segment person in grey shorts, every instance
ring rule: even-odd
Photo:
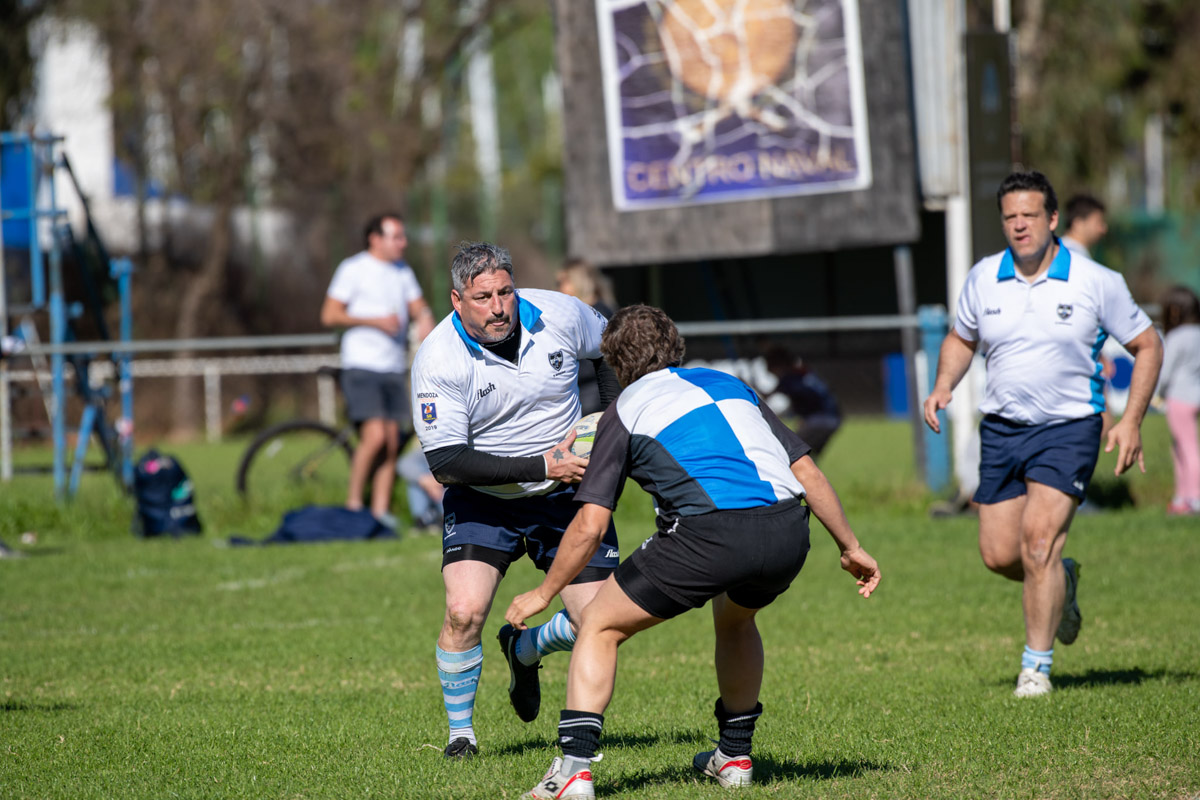
[[[433,326],[433,315],[411,268],[402,260],[407,243],[403,219],[393,212],[374,216],[364,228],[364,251],[342,261],[335,271],[321,310],[321,323],[327,327],[345,329],[341,340],[342,386],[349,418],[359,426],[359,441],[352,459],[346,502],[347,509],[362,509],[364,494],[370,481],[370,511],[379,519],[394,525],[389,509],[396,473],[396,459],[412,429],[406,377],[408,368],[407,344],[410,325],[416,325],[417,340],[423,340]]]

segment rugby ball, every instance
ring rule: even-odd
[[[592,450],[595,436],[599,421],[603,412],[595,412],[584,417],[575,424],[576,437],[570,448],[573,455],[582,458],[589,458]]]

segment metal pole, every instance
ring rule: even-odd
[[[334,380],[331,376],[319,372],[317,377],[318,389],[318,418],[324,423],[331,426],[336,425],[336,388]]]
[[[47,181],[49,194],[50,243],[49,258],[49,303],[51,343],[56,346],[65,343],[67,336],[67,313],[62,276],[62,262],[58,236],[53,228],[57,221],[57,200],[53,177],[54,159],[53,152],[54,142],[43,143],[45,154],[44,161],[37,166]],[[52,427],[54,448],[53,470],[55,494],[61,500],[66,490],[66,436],[65,359],[62,352],[54,352],[51,357],[51,368],[53,403]]]
[[[0,352],[0,481],[7,482],[11,481],[13,475],[12,454],[12,430],[11,415],[12,411],[7,361]],[[9,322],[7,302],[7,274],[4,256],[3,217],[0,214],[0,338],[9,336]],[[0,210],[4,207],[0,198]]]
[[[121,414],[116,427],[121,447],[122,461],[122,481],[127,490],[133,487],[133,438],[134,424],[132,356],[128,351],[116,353],[118,373],[118,388],[121,400]],[[128,257],[112,260],[110,267],[112,275],[117,279],[120,308],[120,342],[127,345],[132,339],[132,307],[131,286],[132,264]]]
[[[964,0],[958,0],[954,4],[956,17],[954,46],[950,49],[953,65],[955,96],[958,102],[954,112],[957,117],[957,127],[960,132],[957,156],[959,180],[958,192],[946,201],[947,305],[951,310],[957,307],[957,299],[971,266],[973,250],[971,230],[968,128],[966,95],[967,89],[965,44],[966,13]],[[962,452],[970,445],[967,441],[974,427],[974,409],[979,405],[970,381],[962,381],[956,391],[955,402],[949,407],[950,427],[949,435],[953,438],[955,452]],[[927,350],[930,374],[935,375],[938,349]]]
[[[925,473],[926,461],[923,416],[918,399],[920,394],[917,383],[915,358],[918,350],[918,334],[916,328],[905,326],[900,329],[905,370],[910,422],[912,430],[915,462],[919,473]],[[912,253],[908,246],[899,246],[893,249],[898,310],[902,316],[913,316],[916,312],[916,295]]]
[[[925,440],[926,464],[925,472],[926,482],[932,492],[940,494],[948,489],[950,482],[950,441],[945,431],[945,412],[938,412],[943,430],[941,435],[935,433],[922,423],[921,427]],[[924,397],[931,393],[935,382],[937,362],[941,344],[947,332],[947,317],[945,309],[940,306],[923,306],[919,309],[923,348],[927,365],[925,370],[926,382]]]
[[[210,364],[205,367],[204,372],[205,413],[206,427],[206,440],[211,443],[217,442],[220,437],[221,418],[220,403],[220,394],[221,378],[219,368],[215,365]]]

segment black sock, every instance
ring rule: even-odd
[[[715,704],[714,713],[718,721],[720,736],[718,748],[727,756],[742,756],[749,755],[757,718],[761,715],[763,708],[761,703],[757,703],[753,710],[741,713],[733,714],[727,712],[722,701],[718,699]]]
[[[560,713],[560,720],[558,728],[558,742],[565,757],[586,761],[594,757],[598,748],[603,724],[603,715],[587,712],[564,709]]]

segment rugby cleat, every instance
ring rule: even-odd
[[[731,788],[737,788],[751,785],[753,768],[751,757],[747,755],[729,757],[721,753],[719,749],[699,753],[694,757],[693,765],[696,770],[717,780],[722,787]]]
[[[540,710],[540,684],[538,672],[541,668],[540,661],[532,665],[525,665],[517,658],[516,645],[521,632],[508,624],[504,624],[500,629],[497,637],[510,671],[510,684],[508,690],[510,701],[518,717],[524,722],[531,722],[537,718]]]
[[[549,769],[541,781],[527,793],[521,796],[523,800],[527,798],[537,800],[564,798],[595,798],[594,785],[590,769],[583,769],[570,776],[561,773],[564,762],[563,757],[555,757]]]
[[[1082,617],[1077,601],[1077,592],[1080,570],[1080,565],[1073,559],[1065,557],[1062,561],[1066,578],[1066,593],[1062,616],[1056,635],[1059,641],[1066,645],[1072,644],[1078,636],[1082,623]]]
[[[1019,698],[1034,697],[1048,694],[1054,689],[1048,676],[1033,668],[1023,668],[1019,674],[1013,695]]]
[[[444,750],[444,757],[450,759],[463,759],[472,757],[478,754],[478,750],[477,745],[470,742],[470,740],[464,737],[460,737],[450,742]]]

